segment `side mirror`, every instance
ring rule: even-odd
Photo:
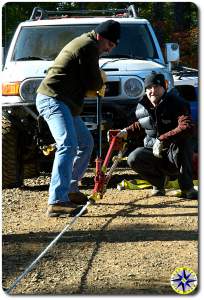
[[[168,63],[170,62],[174,62],[179,60],[180,59],[180,55],[179,46],[177,43],[167,43],[165,44],[166,48],[166,59]]]

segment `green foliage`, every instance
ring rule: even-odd
[[[179,44],[182,55],[180,60],[180,64],[188,67],[191,66],[195,68],[198,68],[198,45],[199,37],[198,28],[196,27],[186,32],[177,32],[172,34],[172,39],[176,40]]]
[[[20,22],[28,20],[30,18],[32,11],[34,7],[39,6],[46,9],[56,9],[57,5],[57,3],[35,2],[8,2],[3,6],[2,11],[2,46],[8,48],[10,42],[15,31],[15,30]]]

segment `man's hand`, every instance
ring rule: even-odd
[[[100,90],[98,90],[98,92],[99,96],[104,97],[105,96],[106,86],[104,83]]]
[[[90,90],[86,92],[86,97],[90,98],[94,98],[97,97],[97,91],[91,90]],[[106,86],[104,83],[103,85],[98,91],[98,92],[99,96],[103,97],[105,96]]]
[[[100,69],[102,79],[104,84],[108,81],[107,76],[104,70]]]
[[[162,158],[162,155],[161,155],[163,148],[163,142],[158,139],[157,138],[153,146],[153,154],[155,157]]]
[[[127,130],[126,129],[122,129],[117,135],[116,137],[119,138],[127,139]]]
[[[106,84],[105,84],[107,81],[107,77],[105,72],[101,69],[100,68],[101,75],[102,81],[103,79],[103,84],[101,88],[98,91],[99,96],[103,97],[105,96],[106,88]],[[86,97],[91,98],[95,98],[97,95],[97,91],[91,90],[90,90],[86,92]]]

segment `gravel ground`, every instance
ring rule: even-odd
[[[128,169],[118,169],[115,173],[103,198],[94,205],[90,206],[86,215],[80,217],[70,230],[66,231],[58,242],[21,281],[11,294],[26,295],[67,295],[71,294],[80,295],[164,295],[175,294],[170,284],[171,273],[177,268],[185,266],[190,268],[198,275],[198,201],[177,198],[170,190],[165,197],[149,197],[149,189],[136,191],[130,190],[117,191],[116,184],[124,179],[133,179],[136,175]],[[47,218],[45,214],[47,204],[49,176],[45,175],[37,178],[25,180],[25,185],[21,188],[3,190],[3,213],[2,217],[3,241],[2,276],[4,289],[9,288],[16,279],[45,248],[63,229],[73,219],[69,217],[63,218]],[[89,168],[82,182],[81,191],[90,195],[93,187],[93,170]]]

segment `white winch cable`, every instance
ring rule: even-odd
[[[78,217],[80,217],[82,214],[90,204],[94,204],[93,203],[90,199],[82,208],[76,216],[74,216],[71,222],[64,227],[64,228],[55,238],[41,253],[25,270],[15,281],[11,286],[11,287],[6,290],[6,291],[9,295],[11,292],[17,285],[21,280],[23,278],[30,272],[41,258],[51,249],[65,232],[74,224]]]

